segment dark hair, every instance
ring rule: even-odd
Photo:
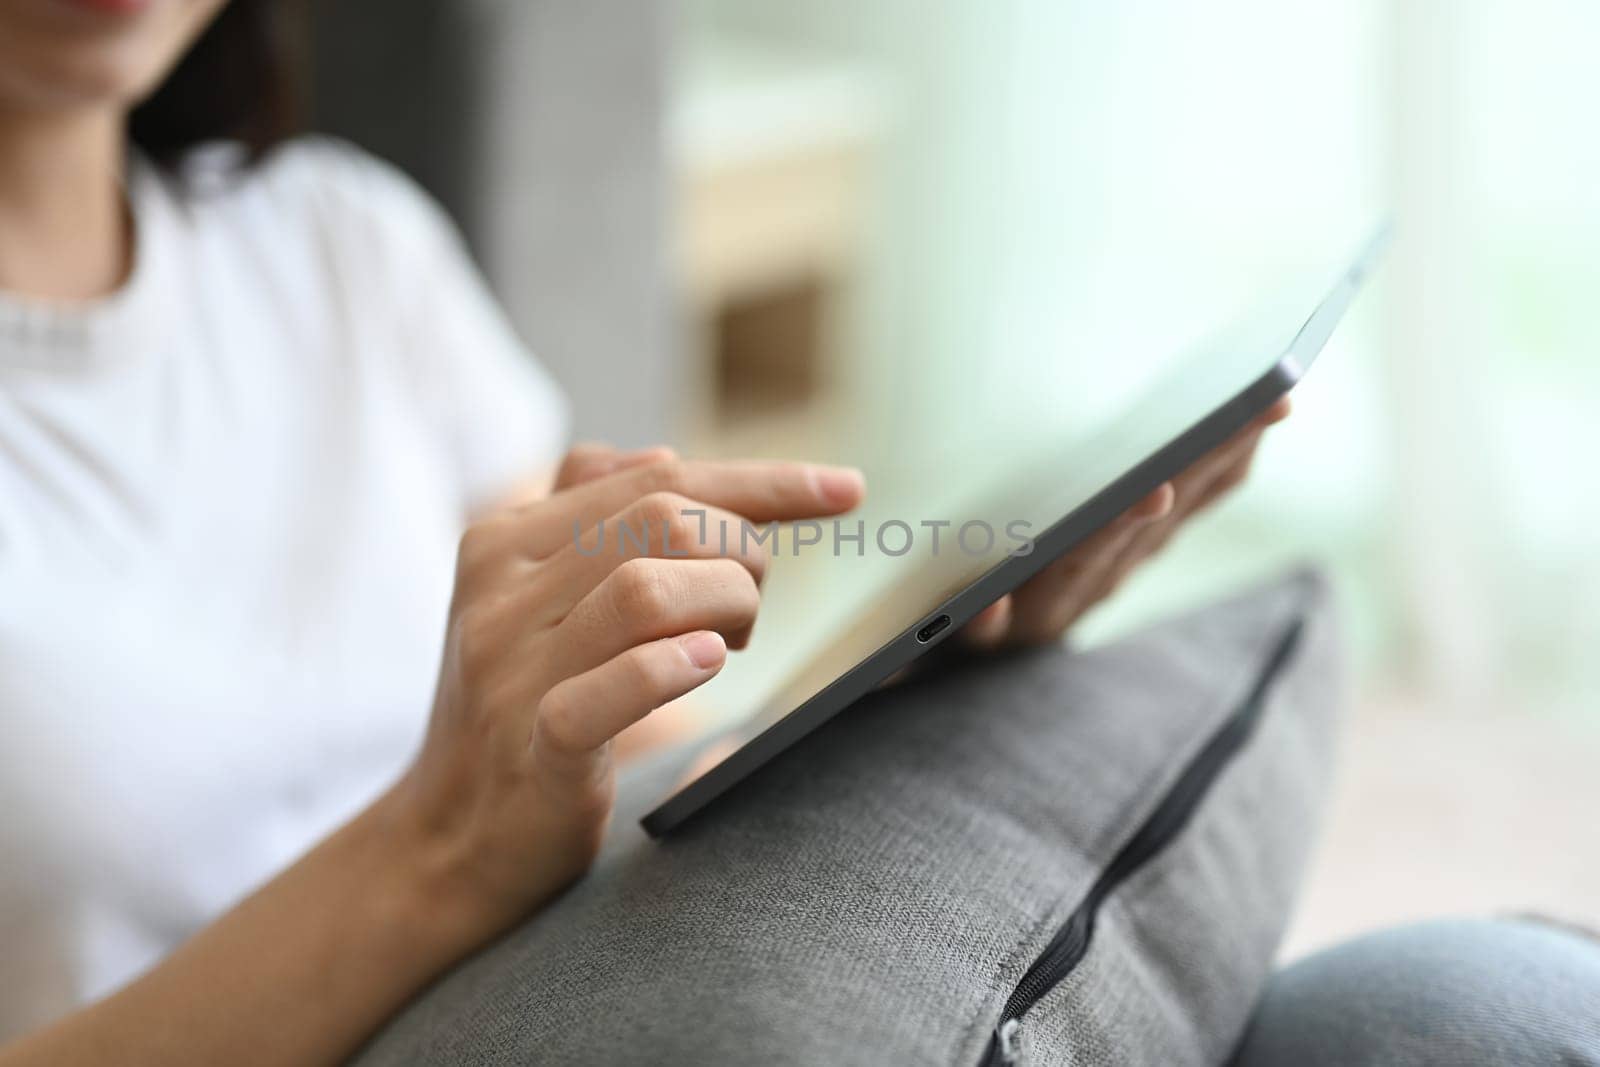
[[[248,162],[253,162],[296,131],[300,118],[305,57],[303,12],[297,0],[230,0],[154,93],[132,111],[129,128],[131,140],[160,166],[174,167],[189,149],[209,140],[226,139],[243,144]]]

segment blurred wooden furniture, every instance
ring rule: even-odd
[[[786,424],[805,424],[833,403],[841,345],[841,310],[847,304],[862,236],[874,142],[879,128],[879,94],[870,77],[857,68],[733,39],[691,40],[685,52],[671,142],[677,152],[677,268],[687,332],[684,442],[698,451],[777,451]]]

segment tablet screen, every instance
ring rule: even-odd
[[[1305,320],[1306,302],[1292,302],[1255,318],[1244,330],[1230,330],[1184,357],[1158,379],[1154,387],[1110,422],[1075,434],[1070,427],[1045,428],[1033,462],[969,494],[966,501],[948,510],[948,526],[908,517],[858,526],[852,517],[838,520],[850,538],[842,539],[839,550],[899,557],[903,565],[890,568],[864,611],[774,693],[759,717],[769,722],[804,704],[835,679],[907,630],[936,615],[949,599],[972,585],[1015,553],[1025,555],[1037,537],[1274,368],[1290,347]],[[833,551],[832,523],[824,523],[821,550]]]

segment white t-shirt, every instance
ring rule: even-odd
[[[395,170],[335,141],[305,140],[280,149],[254,170],[230,177],[219,150],[201,155],[183,187],[136,162],[127,185],[137,229],[136,267],[124,290],[93,306],[58,308],[0,295],[0,1040],[122,985],[357,811],[401,772],[420,739],[429,708],[451,585],[454,552],[466,513],[558,456],[565,432],[562,398],[518,344],[439,209]]]

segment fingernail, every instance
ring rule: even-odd
[[[864,492],[864,476],[860,470],[848,467],[817,466],[813,468],[813,476],[817,487],[822,496],[831,503],[838,505],[852,505],[860,499]]]
[[[1169,484],[1156,492],[1159,498],[1157,506],[1145,516],[1145,522],[1154,522],[1165,518],[1172,512],[1176,498],[1176,490]]]
[[[696,668],[702,670],[709,670],[721,664],[725,654],[725,643],[719,634],[709,631],[703,631],[689,635],[682,639],[681,643],[686,655]]]

